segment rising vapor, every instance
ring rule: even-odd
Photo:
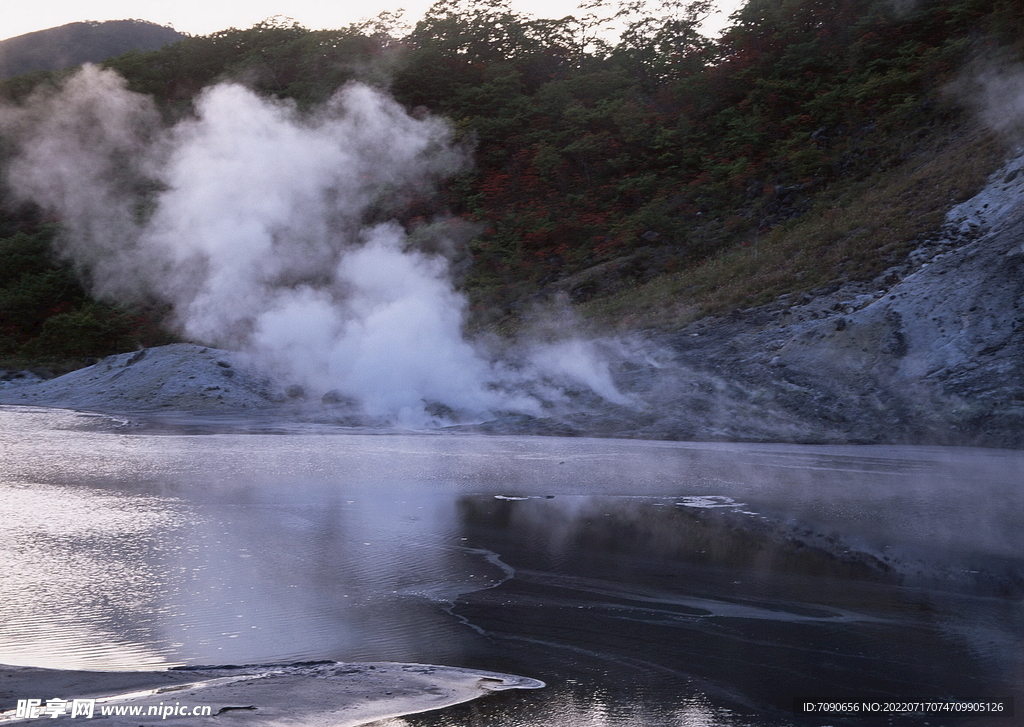
[[[521,392],[529,379],[534,393],[555,390],[540,380],[570,380],[617,404],[629,403],[613,385],[608,368],[592,343],[568,338],[519,353],[517,366],[495,361],[462,335],[466,300],[451,285],[447,259],[412,249],[402,227],[392,219],[410,199],[468,164],[468,154],[453,141],[449,126],[437,118],[413,118],[389,97],[364,85],[350,84],[314,113],[300,113],[292,103],[262,98],[239,84],[225,83],[205,89],[196,100],[194,116],[171,126],[162,124],[152,99],[132,92],[115,72],[87,65],[59,89],[37,94],[23,106],[0,109],[0,132],[18,148],[7,178],[15,193],[57,214],[66,226],[59,243],[98,296],[123,302],[158,299],[173,306],[174,324],[187,339],[247,352],[264,365],[316,392],[331,390],[359,403],[366,413],[409,424],[426,424],[429,405],[439,404],[465,417],[503,411],[541,413],[541,400]]]

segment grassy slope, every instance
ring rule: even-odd
[[[588,302],[580,306],[580,312],[598,325],[620,330],[644,328],[674,329],[705,316],[763,304],[785,293],[810,291],[837,280],[871,279],[899,261],[914,248],[916,242],[939,229],[949,208],[975,194],[1003,160],[1007,149],[1001,140],[972,124],[945,128],[918,144],[903,162],[857,181],[837,183],[819,193],[810,212],[763,235],[751,237],[690,269],[660,275],[649,281]]]

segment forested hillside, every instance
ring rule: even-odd
[[[782,293],[813,289],[835,280],[874,276],[940,225],[945,209],[974,191],[1001,158],[1003,141],[975,122],[981,73],[1017,62],[1024,50],[1024,8],[1010,0],[838,0],[750,0],[716,41],[696,31],[708,8],[706,2],[592,3],[573,18],[535,19],[516,14],[501,0],[441,0],[411,28],[389,15],[339,30],[317,31],[275,22],[187,39],[152,52],[130,52],[105,63],[127,77],[131,89],[154,96],[169,119],[186,115],[197,92],[219,79],[237,79],[263,93],[313,108],[350,79],[385,87],[414,115],[435,114],[451,120],[476,162],[437,194],[415,200],[399,217],[410,230],[449,213],[472,224],[459,283],[472,302],[471,326],[506,330],[538,303],[562,297],[601,325],[675,327],[702,315],[765,302]],[[0,357],[65,366],[86,358],[167,340],[158,328],[160,309],[122,310],[88,298],[68,271],[43,253],[56,221],[8,200],[0,226]],[[59,84],[62,73],[38,73],[6,80],[0,90],[9,103],[21,103],[40,84]]]
[[[17,36],[0,41],[0,79],[36,71],[57,70],[87,62],[99,62],[130,50],[151,51],[186,37],[171,28],[140,20],[116,20],[100,22],[93,21],[77,22]]]

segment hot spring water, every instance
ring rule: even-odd
[[[117,420],[62,411],[0,408],[3,602],[0,608],[0,663],[86,669],[154,669],[173,665],[269,663],[313,660],[421,662],[481,668],[543,679],[548,689],[498,695],[446,713],[404,718],[410,724],[586,725],[822,724],[792,713],[793,698],[848,700],[992,699],[1019,696],[1024,686],[1024,494],[1020,488],[1024,453],[943,448],[708,444],[612,440],[395,434],[134,434]],[[924,724],[928,719],[907,714],[893,724]],[[967,724],[955,714],[933,724]]]

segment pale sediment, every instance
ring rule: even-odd
[[[310,664],[187,668],[155,672],[100,672],[55,670],[30,667],[0,667],[0,723],[19,724],[36,720],[16,714],[18,699],[39,699],[44,707],[57,699],[68,700],[68,717],[72,699],[95,699],[93,717],[111,725],[196,725],[215,717],[218,724],[299,725],[306,727],[353,727],[378,720],[437,709],[469,701],[498,690],[542,688],[544,683],[530,678],[460,668],[419,664],[326,662]]]
[[[0,401],[7,403],[103,411],[130,411],[163,410],[215,412],[222,411],[255,411],[274,407],[277,393],[268,379],[248,369],[236,353],[189,344],[175,344],[107,357],[95,364],[54,379],[8,383],[0,388]]]

